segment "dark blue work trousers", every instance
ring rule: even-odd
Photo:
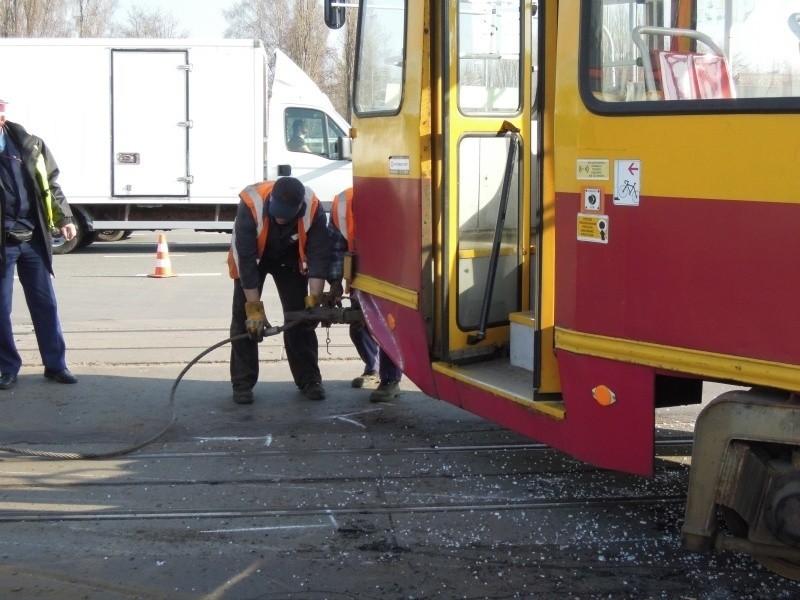
[[[289,365],[295,384],[301,389],[312,383],[321,383],[322,379],[318,363],[318,342],[315,323],[302,323],[283,331],[283,340]],[[258,342],[247,338],[231,342],[230,372],[233,391],[244,391],[252,389],[258,380],[259,371]],[[261,292],[267,274],[272,275],[284,312],[302,311],[305,307],[305,298],[308,292],[308,281],[306,276],[289,267],[275,266],[267,272],[260,270],[261,279],[259,288]],[[240,280],[235,278],[230,331],[231,338],[246,333],[245,295]]]
[[[7,241],[6,246],[6,263],[0,284],[0,372],[4,374],[18,374],[22,362],[15,343],[11,321],[14,274],[16,270],[23,291],[34,328],[41,359],[46,369],[60,371],[67,368],[65,358],[66,347],[57,312],[57,303],[50,273],[47,266],[47,256],[46,249],[40,235],[36,233],[31,241],[22,243]]]

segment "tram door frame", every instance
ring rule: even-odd
[[[442,82],[439,92],[440,121],[443,133],[441,249],[443,254],[440,284],[437,288],[443,313],[440,323],[440,350],[443,361],[467,362],[495,356],[497,347],[509,344],[509,314],[532,309],[537,268],[532,246],[531,224],[534,220],[531,200],[532,182],[538,180],[537,151],[537,133],[532,131],[531,113],[533,88],[531,81],[536,72],[531,65],[532,29],[537,24],[531,13],[531,2],[519,1],[517,94],[516,101],[509,100],[509,92],[490,88],[476,71],[482,61],[500,63],[497,58],[515,46],[507,43],[509,19],[487,23],[481,15],[467,14],[473,3],[456,0],[445,0],[438,16],[441,43],[434,62],[433,80]],[[505,27],[494,35],[494,41],[483,40],[484,45],[500,42],[503,46],[462,48],[479,33],[488,38],[487,31],[475,29]],[[506,193],[504,229],[498,231],[496,226],[502,212],[504,189]],[[488,282],[492,281],[492,258],[497,262],[491,296],[485,294]],[[492,50],[484,55],[474,52],[471,65],[469,51]],[[468,86],[465,80],[473,75],[478,85]],[[514,161],[507,160],[511,152],[517,153]]]

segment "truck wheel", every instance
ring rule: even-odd
[[[119,241],[125,238],[126,230],[103,230],[98,232],[97,241],[106,242],[112,242]]]
[[[82,243],[87,232],[85,224],[82,218],[76,213],[73,219],[76,229],[76,235],[71,241],[66,241],[62,236],[54,237],[52,246],[53,254],[57,255],[66,254],[81,246]]]

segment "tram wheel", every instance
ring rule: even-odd
[[[800,563],[779,558],[759,556],[754,555],[753,558],[766,569],[780,576],[796,581],[800,581]],[[749,527],[746,521],[734,510],[724,506],[720,506],[719,511],[723,521],[732,535],[739,538],[747,539]]]

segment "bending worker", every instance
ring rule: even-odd
[[[45,368],[43,376],[58,383],[73,384],[78,380],[67,368],[65,359],[66,347],[57,311],[57,301],[51,277],[53,273],[52,248],[52,232],[56,227],[67,241],[74,239],[76,232],[70,208],[57,180],[59,170],[53,157],[42,139],[29,134],[21,125],[5,120],[5,103],[0,99],[0,278],[0,386],[0,390],[7,390],[15,385],[22,362],[14,341],[11,318],[14,272],[18,275],[32,320],[40,355]]]
[[[352,380],[351,385],[356,388],[369,387],[378,382],[377,388],[370,395],[370,402],[383,402],[397,396],[400,391],[399,384],[402,372],[378,344],[363,322],[350,324],[349,336],[365,366],[362,374]],[[350,280],[345,279],[344,289],[342,289],[344,254],[354,252],[355,236],[355,225],[353,217],[353,189],[349,188],[334,197],[328,228],[333,254],[328,275],[332,293],[340,298],[342,293],[351,294]],[[358,307],[357,291],[352,290],[352,306]]]
[[[249,337],[232,342],[230,368],[234,403],[251,404],[254,399],[252,390],[258,379],[259,368],[258,349],[265,328],[270,327],[261,297],[267,273],[272,276],[284,311],[302,311],[306,306],[307,298],[317,297],[322,293],[330,259],[330,247],[326,226],[325,212],[314,193],[295,178],[283,177],[274,181],[265,181],[248,186],[241,192],[228,259],[230,275],[234,280],[234,289],[230,333],[232,338],[247,332]],[[318,342],[314,323],[301,323],[284,331],[283,339],[291,372],[295,383],[305,396],[313,401],[326,398],[318,362]]]

